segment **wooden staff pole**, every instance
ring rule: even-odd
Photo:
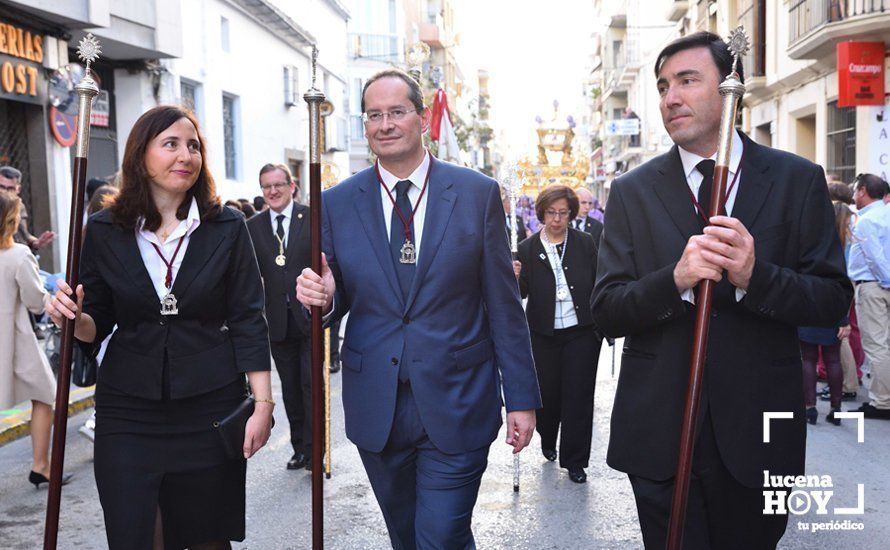
[[[331,447],[331,430],[330,399],[331,389],[330,384],[331,378],[330,373],[331,333],[331,328],[325,329],[324,363],[323,367],[324,381],[324,449],[324,470],[326,479],[330,479],[332,466]]]
[[[682,422],[678,461],[666,545],[669,550],[681,550],[696,432],[696,420],[698,416],[706,356],[714,287],[715,283],[709,279],[699,283],[696,299],[696,313],[687,392]],[[745,88],[735,70],[738,59],[747,48],[747,40],[740,26],[730,37],[729,46],[735,57],[732,71],[719,86],[719,92],[723,97],[723,107],[721,117],[716,163],[713,175],[712,192],[708,211],[710,216],[718,215],[723,211],[733,135],[739,99],[744,95]]]
[[[73,165],[72,184],[72,194],[66,269],[67,282],[74,289],[78,287],[83,214],[90,132],[91,101],[100,92],[90,73],[90,64],[96,60],[100,51],[98,43],[89,33],[80,43],[78,53],[86,63],[85,75],[75,88],[79,102],[76,149]],[[54,414],[50,476],[44,537],[44,550],[55,550],[57,545],[67,424],[71,369],[74,340],[75,322],[64,317],[61,329],[60,358]]]
[[[324,378],[322,308],[314,305],[311,309],[311,376],[312,444],[311,466],[312,546],[313,550],[322,550],[324,546],[323,529],[323,469],[324,403],[323,388]],[[313,46],[312,57],[312,86],[303,96],[308,105],[309,115],[309,145],[310,153],[309,176],[310,204],[310,249],[312,270],[318,274],[322,274],[321,197],[321,164],[320,105],[325,99],[324,93],[315,88],[318,49]]]

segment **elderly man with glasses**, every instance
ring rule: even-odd
[[[309,208],[292,199],[298,187],[287,165],[270,163],[263,166],[259,173],[259,183],[267,209],[252,217],[247,223],[263,280],[272,357],[282,385],[282,396],[290,428],[290,437],[293,453],[286,466],[288,470],[308,469],[312,446],[311,421],[310,343],[308,321],[300,310],[296,299],[294,281],[297,274],[310,265]]]

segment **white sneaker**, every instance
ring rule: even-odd
[[[86,424],[77,430],[85,437],[92,442],[94,442],[95,436],[94,429]]]
[[[95,433],[96,417],[95,409],[94,408],[90,416],[84,423],[82,427],[77,431],[92,442],[94,442],[95,437]]]

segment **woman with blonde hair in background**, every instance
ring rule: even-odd
[[[56,383],[47,358],[40,348],[27,312],[42,313],[48,295],[40,279],[37,262],[30,249],[25,245],[14,243],[13,238],[20,221],[21,201],[16,195],[0,191],[0,409],[7,409],[18,403],[31,400],[32,414],[30,425],[33,457],[32,467],[28,480],[37,487],[49,481],[50,468],[49,451]],[[72,475],[64,474],[62,484],[68,483]]]

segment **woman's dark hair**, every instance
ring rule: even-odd
[[[246,219],[249,219],[254,216],[257,212],[253,206],[253,205],[248,202],[241,202],[241,209],[244,214]]]
[[[258,212],[262,211],[265,207],[265,201],[264,197],[260,196],[255,196],[253,200],[253,203],[254,209]]]
[[[726,42],[718,35],[705,31],[700,31],[677,39],[666,46],[659,54],[656,60],[654,68],[656,80],[659,76],[663,65],[668,58],[677,53],[689,49],[704,47],[708,48],[721,76],[721,80],[728,76],[732,70],[733,57],[729,51]],[[736,69],[740,81],[744,84],[744,74],[743,65],[740,59]]]
[[[107,184],[99,187],[93,191],[92,195],[87,208],[87,214],[90,215],[94,214],[107,207],[113,201],[115,197],[119,195],[119,189]]]
[[[92,178],[88,180],[86,187],[86,198],[88,203],[93,197],[95,192],[100,188],[107,185],[108,183],[105,179],[97,178]]]
[[[838,201],[848,205],[852,205],[854,201],[852,188],[848,184],[837,182],[833,183],[829,183],[828,186],[829,195],[832,201]]]
[[[579,201],[577,196],[573,189],[565,185],[549,185],[540,193],[535,201],[535,210],[537,219],[544,224],[545,216],[545,212],[553,203],[564,198],[567,202],[569,207],[569,221],[573,220],[577,216],[579,209]]]
[[[121,184],[120,193],[109,207],[114,223],[129,229],[135,228],[140,218],[144,218],[144,229],[154,231],[159,228],[162,220],[152,198],[150,190],[150,177],[145,167],[145,155],[150,142],[162,132],[182,118],[188,119],[194,126],[198,135],[199,149],[201,157],[201,167],[195,183],[187,192],[176,213],[176,217],[181,220],[186,218],[193,198],[196,200],[202,221],[216,217],[222,208],[209,167],[204,140],[197,120],[191,112],[178,106],[170,105],[162,105],[149,110],[138,119],[130,132],[125,149],[121,172]]]
[[[840,241],[843,247],[846,247],[851,235],[851,224],[852,212],[848,206],[842,202],[836,201],[833,204],[835,216],[836,229],[838,233]]]

